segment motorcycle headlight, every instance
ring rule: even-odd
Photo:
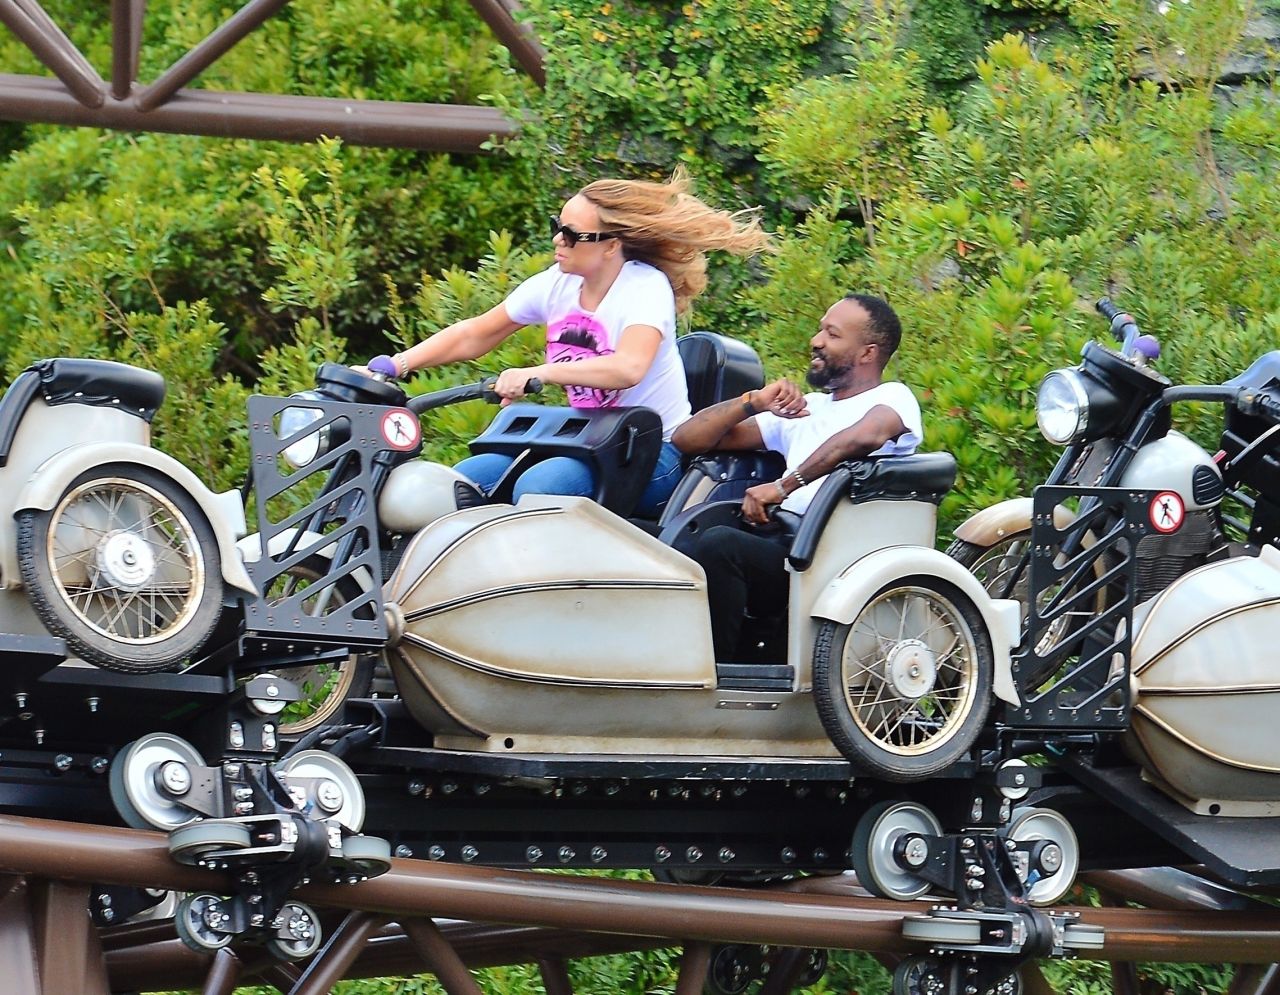
[[[1053,444],[1066,445],[1080,438],[1088,427],[1090,404],[1089,395],[1078,372],[1073,369],[1053,371],[1044,378],[1039,389],[1036,403],[1037,423],[1044,437]]]
[[[308,465],[329,448],[329,427],[325,426],[304,436],[284,449],[281,456],[295,469]],[[290,406],[281,411],[277,433],[279,438],[284,439],[303,431],[309,426],[322,419],[323,413],[320,409],[300,406]]]

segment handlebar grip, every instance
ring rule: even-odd
[[[494,392],[493,388],[498,378],[494,376],[490,376],[481,381],[483,392],[483,398],[489,403],[496,404],[501,402],[501,397]],[[543,388],[543,382],[536,378],[532,378],[525,382],[524,391],[526,395],[540,393]]]
[[[1099,313],[1110,321],[1114,320],[1121,312],[1108,297],[1103,297],[1096,302],[1095,307]]]
[[[525,383],[525,394],[540,394],[544,385],[538,378],[532,378]]]

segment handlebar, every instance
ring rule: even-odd
[[[406,405],[413,413],[418,414],[456,403],[481,399],[493,404],[500,403],[502,399],[492,389],[498,378],[489,377],[480,381],[428,393],[410,399]],[[539,394],[544,384],[534,377],[525,383],[525,394]]]
[[[1095,307],[1100,314],[1109,320],[1111,333],[1117,342],[1121,342],[1121,353],[1127,356],[1132,354],[1135,341],[1141,333],[1135,320],[1130,314],[1119,310],[1109,298],[1104,297],[1096,302]]]

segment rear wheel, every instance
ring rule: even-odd
[[[841,753],[866,773],[892,781],[904,782],[925,779],[946,769],[966,754],[982,726],[989,709],[994,663],[990,640],[981,616],[959,589],[935,578],[916,576],[893,582],[880,590],[849,625],[823,622],[816,642],[813,663],[814,696],[824,728]]]
[[[71,651],[84,660],[114,670],[141,674],[161,670],[191,657],[206,644],[222,611],[222,578],[216,537],[195,500],[176,481],[144,466],[117,464],[92,468],[74,480],[51,510],[29,509],[18,512],[17,549],[21,573],[35,611],[51,632],[65,638]]]
[[[280,731],[284,736],[298,736],[332,722],[348,699],[368,697],[373,679],[376,659],[373,655],[352,653],[338,662],[328,661],[279,669],[274,672],[298,686],[305,698],[287,706],[282,716]],[[267,599],[271,601],[303,594],[303,604],[313,614],[326,614],[361,596],[364,590],[349,574],[308,600],[303,593],[329,572],[329,561],[317,556],[304,560],[276,579],[267,591]]]
[[[947,548],[947,554],[969,570],[993,597],[1015,599],[1024,606],[1024,615],[1030,611],[1029,593],[1031,530],[1023,530],[1009,535],[993,545],[985,546],[958,539]],[[1036,645],[1036,652],[1043,656],[1054,647],[1065,641],[1093,616],[1106,608],[1106,594],[1100,589],[1095,598],[1091,599],[1088,607],[1065,613],[1054,620],[1042,634]],[[1040,685],[1052,675],[1052,670],[1043,669],[1027,675],[1026,682],[1032,687]],[[1042,593],[1040,600],[1042,605],[1060,594],[1061,585]],[[1100,558],[1086,583],[1101,576],[1106,568]]]

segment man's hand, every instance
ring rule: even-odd
[[[776,481],[753,486],[745,492],[742,504],[742,510],[743,518],[749,523],[757,525],[766,525],[769,521],[768,511],[770,507],[780,505],[784,497]]]
[[[758,412],[769,411],[782,418],[796,418],[808,416],[809,412],[803,391],[795,384],[785,377],[751,393],[751,406]]]

